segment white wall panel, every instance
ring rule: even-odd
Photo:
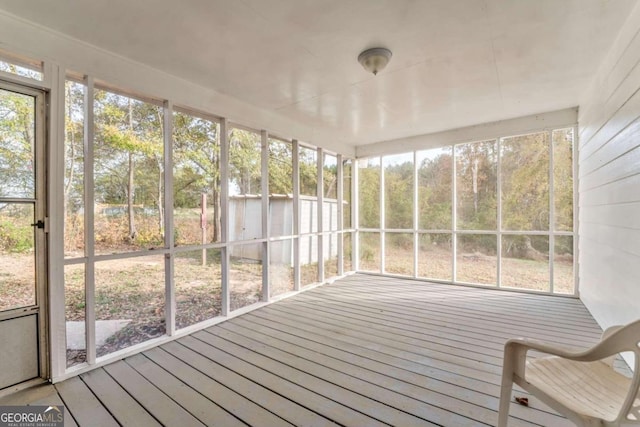
[[[640,106],[640,94],[637,93],[629,98],[630,93],[621,108],[606,110],[602,107],[602,115],[608,118],[604,123],[591,126],[588,118],[583,118],[588,128],[597,128],[597,132],[592,135],[587,135],[587,131],[581,128],[580,139],[581,157],[585,159],[589,157],[595,152],[604,146],[614,137],[638,117],[637,113]],[[601,98],[594,98],[592,102],[606,102]]]
[[[618,251],[630,254],[640,258],[640,229],[633,230],[615,225],[607,225],[592,223],[584,223],[583,232],[580,236],[593,242],[598,242],[598,248],[606,245],[616,249]],[[636,317],[640,318],[640,305]],[[590,260],[594,265],[596,260]]]
[[[598,187],[607,183],[623,179],[635,175],[640,172],[637,165],[640,165],[640,147],[626,153],[622,156],[602,162],[604,164],[592,172],[581,177],[581,188],[585,191]],[[582,164],[590,165],[591,163],[587,161]],[[611,143],[615,144],[615,139]]]
[[[616,324],[626,323],[640,318],[640,287],[638,281],[640,277],[640,3],[630,15],[605,59],[580,105],[579,120],[580,129],[579,162],[580,175],[579,190],[579,239],[580,295],[585,304],[603,328]]]
[[[581,237],[581,244],[583,248],[580,253],[581,258],[586,261],[580,265],[580,274],[588,284],[588,289],[585,293],[583,300],[587,307],[602,326],[607,327],[614,324],[626,323],[639,317],[638,312],[638,255],[631,254],[597,240]]]
[[[624,179],[608,183],[580,194],[580,200],[579,204],[582,210],[590,206],[596,206],[604,204],[610,204],[631,203],[640,200],[640,175],[635,175]]]
[[[640,35],[637,28],[633,28],[634,13],[632,14],[626,26],[621,30],[616,43],[610,50],[608,55],[601,65],[600,70],[587,96],[592,99],[590,103],[580,105],[580,117],[584,119],[586,125],[581,130],[582,144],[588,143],[594,135],[598,134],[599,128],[608,122],[613,113],[629,102],[629,95],[634,93],[634,84],[637,80],[640,69],[633,55],[625,55],[625,50],[631,52],[638,47],[634,44],[640,43]],[[636,9],[635,15],[639,14]]]
[[[614,223],[617,227],[622,229],[627,228],[634,231],[640,229],[640,215],[637,214],[640,212],[640,202],[634,202],[632,203],[595,205],[585,209],[581,217],[582,222],[586,224],[591,224]]]
[[[605,145],[588,157],[581,156],[582,166],[580,170],[581,176],[588,175],[612,160],[622,156],[630,151],[640,147],[640,120],[636,120],[613,138],[609,143]]]

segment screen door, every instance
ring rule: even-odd
[[[0,368],[0,390],[35,378],[47,376],[43,365],[45,361],[44,316],[43,310],[46,296],[45,224],[44,117],[44,92],[0,81]]]

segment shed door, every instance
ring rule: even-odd
[[[44,130],[44,92],[0,81],[0,390],[39,377],[46,377],[46,345],[43,308],[46,302],[45,215]]]

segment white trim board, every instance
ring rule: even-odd
[[[482,124],[445,131],[386,141],[356,147],[356,158],[396,154],[417,150],[435,148],[458,143],[478,141],[513,135],[519,135],[551,128],[572,127],[578,120],[578,108],[574,107],[566,109]]]

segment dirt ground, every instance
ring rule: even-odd
[[[34,258],[32,254],[0,254],[0,311],[35,304],[35,288],[34,283],[35,271]]]
[[[501,269],[502,276],[501,286],[522,289],[545,291],[550,291],[549,270],[549,265],[546,260],[538,261],[503,257]],[[496,285],[497,281],[497,257],[474,253],[458,255],[456,260],[457,268],[457,281],[479,284]],[[450,281],[452,277],[452,260],[450,250],[435,247],[428,250],[420,250],[418,262],[418,277]],[[385,272],[402,275],[413,275],[413,249],[406,249],[395,247],[386,249],[385,258]],[[574,287],[573,264],[571,258],[559,257],[554,263],[554,291],[558,293],[573,293]],[[359,260],[361,269],[367,271],[380,271],[380,255],[377,251],[371,258]]]

